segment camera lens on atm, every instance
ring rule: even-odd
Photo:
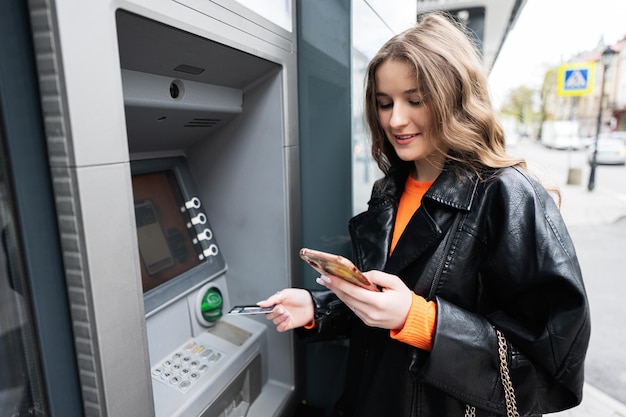
[[[177,99],[181,98],[184,92],[184,87],[181,82],[180,80],[174,80],[170,85],[169,91],[170,93],[171,98],[176,99]]]
[[[178,98],[178,97],[180,93],[179,87],[174,83],[171,83],[170,88],[170,94],[173,99]]]

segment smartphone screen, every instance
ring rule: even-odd
[[[329,274],[343,279],[351,283],[373,291],[378,291],[378,288],[367,279],[357,268],[351,261],[341,256],[311,249],[303,248],[300,251],[300,257],[304,260],[314,269],[321,274]]]
[[[153,203],[149,200],[143,200],[135,203],[135,214],[136,218],[138,239],[140,254],[149,275],[154,275],[174,265],[174,259],[167,243],[163,229],[159,220]]]

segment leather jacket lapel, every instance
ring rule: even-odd
[[[406,227],[385,267],[386,271],[393,274],[397,274],[416,259],[428,248],[442,239],[444,232],[441,226],[435,221],[424,207],[420,207],[410,220]]]
[[[412,217],[398,242],[394,251],[387,264],[386,271],[397,275],[408,265],[417,259],[425,250],[441,241],[448,232],[455,216],[459,210],[467,211],[471,207],[477,184],[475,176],[469,173],[458,174],[448,165],[423,197],[421,206]]]
[[[478,182],[474,174],[465,172],[457,173],[451,165],[447,166],[424,196],[421,206],[412,217],[397,244],[390,258],[388,252],[394,225],[397,202],[402,192],[403,179],[387,177],[379,181],[373,192],[369,210],[352,219],[350,225],[356,257],[360,267],[366,269],[383,269],[389,273],[398,274],[429,248],[441,241],[447,232],[458,210],[470,210]],[[370,244],[363,246],[363,242],[370,242]],[[384,247],[384,254],[380,251]]]

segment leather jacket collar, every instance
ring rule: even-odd
[[[355,217],[349,222],[353,238],[355,257],[358,266],[364,270],[381,269],[391,273],[397,274],[430,247],[440,241],[451,224],[455,215],[460,211],[466,212],[470,210],[479,182],[476,174],[447,163],[442,172],[424,196],[421,207],[407,224],[406,231],[398,242],[393,254],[389,257],[389,249],[395,221],[396,208],[406,181],[405,174],[387,176],[377,181],[373,189],[372,196],[369,202],[370,210]],[[377,222],[378,228],[371,228],[371,222]],[[359,230],[367,230],[367,233],[359,233]],[[375,242],[386,242],[382,246]],[[358,236],[364,236],[364,240],[360,240]],[[372,236],[374,230],[376,235]]]
[[[426,193],[425,197],[441,204],[447,205],[453,208],[464,210],[469,210],[473,201],[478,182],[478,176],[473,172],[462,168],[449,162]],[[400,197],[406,181],[406,176],[404,173],[387,176],[378,180],[374,187],[371,199],[369,205],[375,204],[381,199],[394,201],[396,204]]]

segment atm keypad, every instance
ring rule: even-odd
[[[152,378],[183,392],[187,391],[205,375],[210,368],[223,358],[224,354],[211,347],[202,345],[193,340],[191,340],[181,347],[175,352],[152,368]]]

